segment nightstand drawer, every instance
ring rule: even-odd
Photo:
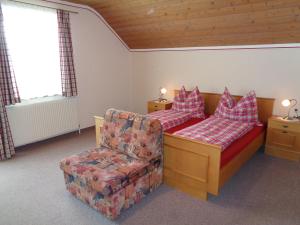
[[[159,111],[161,109],[153,108],[148,108],[148,113],[155,112],[155,111]]]
[[[148,104],[148,108],[154,110],[161,110],[165,109],[165,105],[154,102],[149,102]]]
[[[269,122],[268,127],[282,130],[294,132],[298,132],[300,131],[299,127],[300,128],[299,124],[296,124],[292,122],[288,122],[275,120],[269,120]]]
[[[266,149],[265,150],[266,154],[276,157],[282,158],[298,162],[300,162],[300,153],[298,152],[291,151],[287,150],[282,150],[284,149],[280,148],[274,146],[266,145]]]
[[[168,101],[158,102],[160,101],[152,100],[154,101],[149,101],[148,104],[148,113],[155,112],[153,111],[165,110],[170,109],[172,106],[172,102]]]
[[[284,130],[278,129],[269,128],[268,131],[267,144],[284,148],[294,149],[296,145],[297,137],[299,134],[292,132]]]

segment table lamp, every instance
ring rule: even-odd
[[[160,91],[159,102],[167,101],[168,100],[164,98],[164,96],[167,92],[166,88],[160,88]]]
[[[293,120],[293,117],[290,117],[290,111],[295,105],[296,107],[297,101],[296,99],[286,99],[281,102],[282,106],[287,107],[289,107],[287,116],[283,117],[283,119],[289,120]],[[293,101],[293,105],[292,103]]]

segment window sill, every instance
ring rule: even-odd
[[[38,97],[38,98],[22,100],[21,101],[20,103],[16,103],[15,105],[10,105],[5,107],[15,107],[29,105],[37,104],[42,103],[61,100],[68,98],[76,98],[76,96],[74,97],[66,97],[59,95],[55,95],[57,96]]]

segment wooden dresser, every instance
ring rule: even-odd
[[[166,101],[160,102],[156,100],[151,100],[153,101],[148,101],[148,113],[155,112],[153,111],[165,110],[170,109],[172,106],[172,102],[170,101]]]
[[[287,159],[296,161],[300,162],[300,121],[291,121],[285,120],[280,117],[271,117],[268,121],[267,137],[266,144],[266,153],[273,156]]]

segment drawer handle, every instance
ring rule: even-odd
[[[157,105],[153,106],[156,108],[159,106]]]
[[[288,125],[282,125],[283,128],[288,128]]]
[[[286,131],[282,131],[282,133],[289,133]]]

